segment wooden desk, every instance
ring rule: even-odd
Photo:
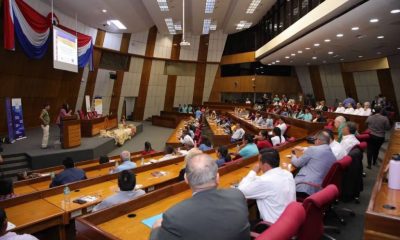
[[[171,207],[181,201],[190,197],[192,193],[185,183],[178,183],[159,190],[142,197],[136,200],[131,201],[97,213],[91,214],[83,218],[78,218],[76,222],[78,238],[87,239],[101,238],[102,239],[131,239],[134,235],[136,239],[148,239],[151,229],[144,225],[141,221],[145,219],[164,212]],[[232,185],[238,182],[247,174],[258,159],[258,155],[232,165],[226,166],[219,169],[220,175],[220,188],[228,188]],[[284,156],[290,153],[291,147],[289,149],[281,151],[281,166],[286,166],[287,160]],[[308,146],[307,142],[301,142],[296,146]],[[137,215],[133,218],[128,218],[127,215],[133,213]]]
[[[30,201],[18,205],[5,208],[6,213],[9,221],[17,226],[12,231],[19,233],[33,233],[52,227],[57,226],[61,226],[59,229],[59,234],[61,239],[65,239],[65,234],[63,226],[63,217],[64,211],[52,204],[42,199]]]
[[[251,120],[247,120],[240,117],[234,114],[234,112],[227,112],[227,115],[236,122],[240,124],[244,129],[250,132],[255,135],[256,135],[262,130],[270,130],[272,129],[260,126],[259,126],[253,123],[252,122]]]
[[[217,125],[215,121],[208,118],[206,118],[206,121],[211,130],[212,135],[212,139],[210,139],[212,142],[214,147],[219,146],[228,145],[230,142],[231,136],[224,131],[224,129]]]
[[[183,130],[186,123],[186,120],[181,120],[177,127],[175,129],[171,134],[166,143],[166,145],[169,145],[175,148],[182,146],[181,142],[180,142],[179,138],[181,135]]]
[[[118,127],[118,121],[117,116],[113,115],[114,116],[105,116],[92,119],[81,119],[81,129],[82,137],[91,137],[95,136],[99,134],[101,130],[107,130]]]
[[[28,193],[36,192],[37,190],[36,188],[32,188],[34,187],[27,185],[29,186],[23,186],[15,188],[14,189],[14,193],[19,196],[21,195],[30,194]]]
[[[389,189],[386,181],[383,180],[386,178],[386,173],[383,173],[393,154],[400,152],[400,130],[395,130],[392,135],[389,144],[388,149],[385,156],[379,171],[376,182],[372,191],[370,201],[365,215],[364,238],[368,240],[371,239],[400,239],[400,190]],[[390,205],[396,208],[392,210],[382,207],[385,205]]]
[[[338,116],[343,116],[349,121],[350,121],[354,122],[358,124],[358,131],[361,132],[365,131],[367,128],[367,126],[365,122],[368,117],[369,116],[362,116],[349,114],[330,112],[323,112],[324,117],[328,119],[334,119]]]

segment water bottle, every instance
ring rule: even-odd
[[[70,202],[70,190],[68,186],[65,186],[63,191],[64,197],[64,202],[65,204],[69,204]]]
[[[50,174],[51,179],[54,179],[55,178],[55,174],[56,173],[52,172]]]
[[[141,166],[145,165],[144,164],[144,158],[142,156],[141,161]]]

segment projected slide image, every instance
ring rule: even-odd
[[[76,36],[66,32],[54,26],[53,33],[53,52],[54,68],[70,71],[76,72],[78,71],[77,40]]]

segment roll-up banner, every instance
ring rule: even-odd
[[[12,117],[13,131],[15,140],[19,140],[25,138],[26,138],[23,119],[22,103],[21,98],[12,98],[11,101]]]

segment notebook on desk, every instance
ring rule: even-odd
[[[152,228],[153,224],[158,220],[162,218],[162,213],[157,215],[156,215],[152,217],[142,220],[142,223],[149,227],[150,228]]]

